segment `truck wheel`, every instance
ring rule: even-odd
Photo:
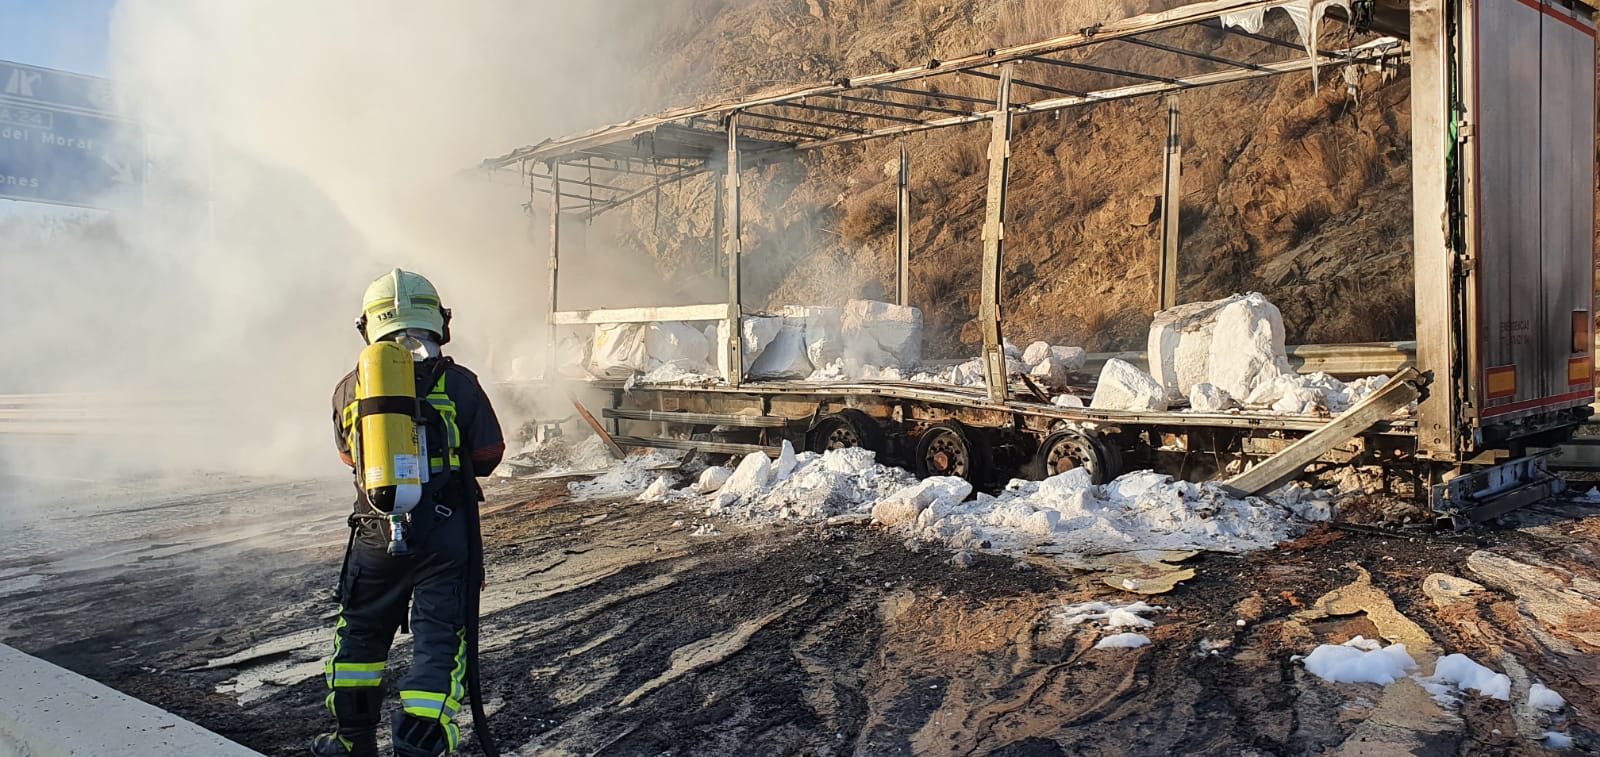
[[[988,448],[957,421],[933,424],[921,433],[917,440],[915,460],[915,471],[920,478],[935,476],[951,476],[964,478],[976,486],[981,485],[988,474],[989,462]]]
[[[820,454],[830,450],[860,447],[882,456],[885,446],[884,434],[875,420],[860,410],[846,409],[820,418],[808,435],[808,449]]]
[[[1120,472],[1120,456],[1112,445],[1093,432],[1067,428],[1051,433],[1042,441],[1029,469],[1030,477],[1036,480],[1046,478],[1078,468],[1087,469],[1094,484],[1104,484],[1114,479]]]

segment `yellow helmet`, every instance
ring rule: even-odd
[[[368,343],[378,341],[391,334],[408,329],[423,329],[438,336],[440,345],[449,341],[450,309],[443,307],[435,287],[423,276],[397,268],[371,283],[364,294],[362,315],[357,319],[356,326]]]

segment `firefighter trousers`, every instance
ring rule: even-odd
[[[328,704],[340,722],[341,733],[377,727],[372,714],[339,712],[337,694],[349,689],[367,689],[380,698],[390,647],[410,608],[409,628],[414,640],[410,669],[397,684],[404,713],[425,721],[438,723],[446,733],[450,751],[456,748],[460,731],[453,721],[464,700],[467,665],[465,584],[469,558],[464,515],[455,512],[447,516],[423,507],[414,516],[411,538],[412,555],[389,556],[382,528],[361,527],[353,541],[340,590],[340,609],[333,652],[327,663]]]

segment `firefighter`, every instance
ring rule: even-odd
[[[469,611],[476,612],[476,594],[483,582],[476,512],[480,495],[475,477],[488,475],[503,458],[503,435],[494,411],[475,375],[440,353],[449,338],[449,314],[431,283],[419,274],[395,269],[367,287],[357,328],[367,342],[396,341],[413,353],[421,449],[417,458],[428,466],[421,498],[409,515],[404,549],[393,556],[387,517],[375,508],[360,472],[362,395],[356,370],[345,376],[333,393],[333,419],[340,458],[355,471],[357,493],[351,536],[339,582],[340,609],[332,653],[326,664],[327,705],[337,719],[337,730],[314,739],[313,755],[377,755],[376,736],[384,694],[386,659],[395,634],[408,620],[414,652],[408,672],[395,684],[402,709],[391,718],[395,756],[434,757],[455,750],[461,735],[454,719],[466,695]]]

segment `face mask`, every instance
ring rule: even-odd
[[[409,350],[413,356],[413,360],[419,362],[424,360],[438,358],[442,354],[440,346],[433,338],[431,333],[416,329],[408,329],[396,335],[394,341]]]

